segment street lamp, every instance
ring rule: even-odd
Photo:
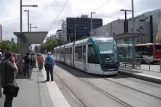
[[[135,69],[135,37],[133,35],[132,39],[133,43],[132,42],[133,46],[133,50],[132,48],[133,56],[133,69]],[[131,0],[132,10],[132,31],[134,34],[134,2],[135,1]]]
[[[60,20],[62,23],[62,31],[63,41],[63,45],[65,40],[64,31],[64,20]]]
[[[28,16],[28,33],[29,31],[29,10],[24,10],[24,12],[27,12]]]
[[[128,32],[128,25],[127,16],[127,12],[132,12],[132,10],[122,9],[119,11],[124,11],[125,13],[125,18],[124,27],[124,31],[125,33]]]
[[[38,7],[38,5],[21,5],[24,7]]]
[[[22,33],[22,7],[38,7],[38,5],[22,5],[22,0],[20,0],[20,33]]]
[[[23,0],[20,0],[20,38],[23,37],[22,32],[22,7],[39,7],[36,5],[21,5],[23,4],[22,1]],[[23,54],[22,49],[23,45],[23,41],[22,40],[18,38],[18,44],[20,44],[20,47],[18,49],[18,53],[20,53],[21,57],[20,59],[22,63],[22,58]],[[19,68],[21,72],[23,69],[23,67],[21,66]]]
[[[91,32],[93,35],[93,22],[92,15],[97,13],[93,12],[91,12]]]
[[[32,27],[32,24],[29,24],[30,31],[31,33],[31,29],[34,28],[39,28],[35,26],[36,27]]]

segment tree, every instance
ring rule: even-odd
[[[6,41],[4,41],[0,42],[0,48],[2,51],[6,50],[14,52],[17,52],[18,46],[16,43],[8,41],[7,39]]]
[[[80,40],[90,37],[86,35],[85,35],[78,40]]]
[[[12,47],[11,42],[9,41],[2,41],[1,48],[2,50],[6,50],[11,51]]]
[[[58,46],[58,40],[52,39],[50,40],[49,40],[44,43],[40,46],[40,51],[42,52],[49,51],[53,51],[54,48]]]

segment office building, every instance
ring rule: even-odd
[[[62,30],[63,34],[62,35],[66,38],[67,38],[68,41],[72,42],[81,38],[84,36],[90,36],[91,24],[91,18],[87,18],[89,17],[86,15],[82,15],[81,17],[73,18],[69,17],[65,19],[67,20],[64,20],[62,26]],[[93,29],[95,29],[102,26],[103,24],[103,20],[98,18],[93,18],[92,21],[93,25]]]
[[[155,10],[146,12],[142,14],[135,17],[135,21],[148,22],[149,22],[150,30],[150,42],[152,43],[156,43],[157,41],[156,40],[156,36],[158,32],[158,29],[161,18],[161,9],[157,9]],[[128,19],[131,20],[131,19],[132,18]]]
[[[161,18],[161,9],[157,9],[157,10],[147,12],[135,17],[134,24],[134,32],[132,32],[132,19],[130,18],[127,23],[128,23],[126,28],[125,25],[125,21],[120,19],[115,21],[113,21],[103,26],[93,30],[94,35],[90,35],[93,36],[100,36],[113,37],[118,40],[116,41],[119,43],[132,43],[132,36],[135,36],[135,39],[136,43],[156,43],[156,37],[158,32],[158,28]]]
[[[120,19],[115,21],[114,21],[107,24],[94,30],[93,32],[94,36],[97,36],[102,37],[100,36],[109,37],[113,37],[118,40],[116,41],[119,43],[132,43],[132,36],[136,36],[135,39],[136,39],[136,43],[145,43],[150,42],[150,29],[149,22],[145,22],[135,21],[135,29],[134,27],[135,31],[133,33],[132,30],[132,21],[128,21],[128,28],[129,29],[125,30],[129,32],[125,32],[124,22],[125,21]]]
[[[63,40],[64,39],[62,34],[62,30],[57,30],[56,33],[56,39]]]

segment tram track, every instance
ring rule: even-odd
[[[109,97],[119,103],[125,107],[133,107],[133,106],[123,101],[118,98],[103,90],[94,85],[88,81],[84,80],[86,79],[75,77],[85,83],[96,90]],[[55,72],[55,74],[59,79],[64,86],[68,89],[72,96],[74,96],[74,97],[79,104],[83,107],[89,107],[87,106],[77,97],[76,96],[73,92],[63,81]]]
[[[130,89],[130,90],[139,94],[140,92],[143,96],[144,95],[148,97],[149,95],[149,98],[153,98],[159,100],[161,100],[161,99],[158,95],[157,97],[156,94],[152,95],[152,93],[148,93],[145,91],[144,93],[144,89],[142,92],[142,88],[138,88],[138,89],[132,86],[129,86],[125,84],[123,84],[118,81],[118,82],[114,80],[110,80],[110,78],[102,76],[98,76],[89,74],[76,69],[74,69],[71,67],[67,66],[63,64],[59,64],[57,65],[71,74],[75,77],[80,80],[84,83],[85,83],[94,89],[103,94],[116,101],[122,105],[126,107],[132,107],[136,104],[131,104],[131,100],[129,105],[128,101],[126,101],[123,97],[123,99],[111,91],[111,89],[110,87],[110,91],[108,91],[100,85],[97,85],[97,81],[96,83],[95,79],[100,81],[101,80],[103,82],[108,81],[108,84],[114,84],[119,87],[120,85],[120,87],[124,87],[126,89]],[[134,81],[132,78],[132,80],[128,78],[124,77],[122,78],[126,78],[125,81],[127,78],[127,81],[130,80],[135,82],[135,78]],[[119,76],[118,79],[119,77],[120,79],[120,75],[117,75]],[[136,82],[139,82],[137,79]],[[121,75],[121,76],[125,76],[123,75]],[[70,86],[69,90],[71,88]],[[124,94],[127,95],[129,94]],[[89,106],[84,106],[87,107]],[[145,84],[147,84],[146,82]],[[142,85],[142,82],[141,83]],[[144,85],[144,82],[143,83]],[[134,97],[135,99],[135,96]]]
[[[68,91],[77,103],[78,103],[83,107],[89,107],[87,106],[78,98],[76,96],[68,86],[66,85],[65,84],[61,78],[55,73],[55,75],[59,80],[61,83]]]
[[[130,89],[138,92],[146,95],[150,96],[159,100],[161,100],[161,98],[153,95],[139,90],[128,86],[117,82],[111,80],[106,78],[102,78],[108,81],[112,82],[121,86],[126,87]]]
[[[102,93],[106,95],[114,100],[118,102],[126,107],[133,107],[133,106],[123,101],[109,93],[101,89],[94,85],[90,82],[85,80],[85,79],[80,78],[80,80],[84,81],[85,82],[92,87]]]

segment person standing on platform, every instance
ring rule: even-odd
[[[14,74],[17,72],[18,72],[18,70],[17,66],[15,62],[15,60],[11,52],[7,52],[5,55],[5,59],[3,63],[2,64],[0,69],[2,70],[1,73],[2,71],[1,78],[1,82],[2,86],[4,89],[5,91],[5,86],[8,84],[14,84],[15,80]],[[9,95],[8,96],[6,92],[5,96],[6,94],[4,105],[4,107],[12,107],[13,96]]]
[[[25,68],[24,75],[25,77],[27,72],[29,78],[30,74],[30,66],[32,62],[30,57],[29,53],[26,53],[26,56],[24,58],[24,64]]]
[[[44,59],[42,55],[40,54],[39,53],[37,59],[39,71],[41,71],[43,69],[43,65]]]
[[[46,82],[47,81],[49,81],[50,80],[49,77],[49,73],[50,71],[51,80],[52,81],[54,81],[53,72],[54,65],[55,61],[54,63],[54,58],[52,57],[51,52],[48,52],[48,55],[45,59],[45,68],[47,76]]]
[[[33,52],[31,57],[32,61],[32,67],[35,68],[36,68],[36,57],[34,53]]]

